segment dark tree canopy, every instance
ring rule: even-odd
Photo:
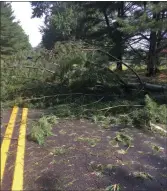
[[[86,42],[97,45],[103,48],[118,59],[120,62],[117,62],[117,69],[122,70],[122,66],[121,62],[128,49],[132,51],[146,61],[148,73],[149,75],[153,75],[156,73],[159,62],[159,53],[167,47],[167,2],[124,2],[122,1],[118,2],[114,1],[110,2],[90,2],[32,2],[33,13],[33,17],[41,17],[45,15],[45,27],[42,29],[43,37],[42,41],[45,48],[52,49],[57,41],[83,40]],[[146,54],[141,53],[141,48]]]
[[[28,37],[24,32],[22,28],[19,24],[19,23],[14,20],[15,19],[10,3],[2,2],[1,3],[1,13],[0,11],[1,23],[0,27],[1,33],[0,39],[1,51],[1,57],[8,55],[13,55],[13,54],[18,52],[21,50],[27,50],[31,49],[31,46],[29,42]]]

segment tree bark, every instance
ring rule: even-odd
[[[117,65],[117,69],[118,71],[122,71],[123,67],[122,69],[122,62],[119,62],[118,60]],[[119,56],[121,57],[116,57],[121,60],[122,60],[122,55]]]
[[[122,63],[121,61],[122,61],[123,51],[123,35],[121,31],[117,30],[117,34],[115,35],[118,35],[116,44],[117,56],[118,59],[121,60],[119,63],[118,61],[117,63],[117,70],[122,71]],[[124,16],[124,3],[125,2],[121,1],[118,9],[118,17],[121,18]]]
[[[147,90],[158,92],[166,92],[167,90],[167,86],[163,85],[154,84],[148,83],[144,83],[144,89]],[[129,88],[132,88],[137,89],[140,84],[138,83],[129,83],[127,84]]]
[[[118,29],[120,27],[118,22],[116,22],[114,23],[115,27],[114,26],[115,31],[114,32],[110,25],[108,16],[107,15],[106,11],[107,7],[104,7],[103,10],[103,12],[105,20],[108,30],[109,37],[113,40],[114,44],[115,44],[114,49],[112,48],[110,52],[112,54],[118,59],[121,61],[118,61],[117,64],[117,70],[122,71],[122,64],[121,60],[122,61],[123,51],[124,47],[123,46],[123,36],[122,32]],[[120,19],[121,18],[124,16],[124,2],[118,2],[117,6],[118,6],[116,10],[117,11],[117,15]]]
[[[156,63],[157,59],[156,50],[156,39],[157,41],[156,33],[155,31],[151,31],[150,37],[150,41],[149,52],[147,66],[147,76],[154,76],[156,73],[156,67],[157,69]]]
[[[159,37],[161,33],[161,31],[159,30],[157,31],[151,30],[150,35],[150,40],[149,38],[150,43],[148,56],[147,67],[147,76],[155,76],[158,71],[159,71],[157,67],[159,62],[159,59],[157,49],[158,48],[160,44],[160,40]],[[160,13],[158,13],[154,12],[153,15],[153,20],[154,20],[158,21],[160,18]],[[154,2],[155,5],[159,3],[160,2]]]

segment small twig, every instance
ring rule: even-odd
[[[77,93],[70,93],[68,94],[59,94],[47,96],[37,97],[26,99],[22,100],[25,101],[38,100],[48,98],[62,96],[68,96],[77,95],[92,96],[99,96],[97,97],[102,96],[104,97],[104,94],[91,94]],[[106,96],[112,97],[114,96],[108,95]]]
[[[30,66],[21,66],[25,68],[29,68],[41,70],[43,71],[44,70],[53,74],[55,73],[55,72],[45,68],[42,68]],[[9,66],[9,68],[15,68],[19,66],[17,66]]]
[[[145,105],[116,105],[118,106],[109,107],[101,109],[100,110],[100,111],[107,110],[119,107],[143,107]]]
[[[93,104],[100,102],[103,98],[104,100],[104,97],[103,97],[98,100],[89,104],[82,105],[81,107],[87,106]]]
[[[37,100],[48,98],[60,96],[70,95],[72,94],[58,94],[54,95],[46,96],[31,98],[22,100],[24,101]],[[82,95],[82,93],[77,93],[74,95]]]

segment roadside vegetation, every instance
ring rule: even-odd
[[[42,17],[45,13],[45,25],[41,30],[43,36],[42,41],[37,47],[32,48],[28,41],[28,38],[20,26],[14,19],[10,3],[1,2],[2,8],[1,15],[2,20],[0,29],[2,37],[1,42],[1,109],[11,108],[15,105],[32,109],[43,109],[48,113],[32,123],[27,138],[28,140],[33,141],[41,145],[45,145],[46,140],[50,137],[54,136],[53,127],[62,120],[86,120],[98,127],[94,130],[108,131],[114,127],[126,127],[131,131],[125,132],[118,131],[110,141],[109,137],[109,145],[114,148],[121,144],[124,148],[116,151],[120,154],[126,154],[133,145],[134,138],[128,133],[135,129],[140,130],[145,133],[150,131],[161,133],[166,139],[167,109],[167,27],[166,23],[167,15],[167,2],[161,2],[48,2],[32,2],[33,17]],[[100,144],[101,136],[87,136],[82,134],[77,136],[74,140],[79,144],[85,144],[93,148]],[[62,146],[56,146],[52,154],[58,156],[67,154],[68,149]],[[144,172],[135,171],[131,175],[140,179],[152,179],[151,175]],[[117,191],[121,190],[120,184],[115,183],[105,188],[105,191]],[[157,153],[162,150],[159,145],[151,145],[151,149]],[[63,129],[59,129],[59,135],[64,136],[68,133]]]
[[[91,2],[77,3],[56,2],[53,6],[57,6],[58,12],[54,12],[53,7],[51,9],[50,4],[44,2],[39,4],[35,2],[32,5],[34,18],[42,16],[43,12],[38,13],[39,9],[43,7],[44,13],[46,8],[50,9],[51,13],[43,30],[43,39],[41,44],[35,48],[31,48],[27,41],[26,47],[24,38],[25,49],[21,47],[15,52],[15,47],[12,52],[7,51],[7,45],[2,44],[1,71],[1,95],[2,107],[10,107],[14,105],[25,106],[32,108],[46,108],[54,111],[55,115],[59,117],[78,118],[87,118],[101,125],[106,128],[112,124],[124,124],[139,127],[144,127],[149,126],[150,122],[166,124],[167,76],[166,72],[167,68],[164,52],[157,54],[157,63],[158,71],[156,75],[153,70],[154,75],[149,72],[152,77],[145,76],[147,70],[150,65],[155,66],[153,62],[148,65],[147,58],[147,54],[151,55],[150,49],[147,49],[148,45],[152,43],[151,39],[142,50],[137,48],[132,47],[137,31],[141,31],[142,34],[138,39],[139,46],[145,36],[144,30],[151,30],[155,27],[147,24],[143,29],[141,23],[138,29],[132,24],[130,29],[131,19],[129,17],[129,23],[125,25],[123,15],[118,16],[118,27],[114,24],[110,26],[110,35],[106,38],[98,39],[102,34],[99,32],[103,30],[103,35],[109,30],[105,19],[106,25],[104,27],[99,19],[104,17],[100,6],[104,4],[104,16],[110,6],[115,5],[115,10],[111,10],[111,14],[107,15],[108,19],[122,8],[124,9],[126,3],[120,2],[121,3],[112,2],[108,4]],[[151,7],[154,17],[154,7],[158,7],[159,14],[164,11],[165,2],[153,3],[141,3],[129,2],[128,4],[131,8],[137,5],[140,10],[140,16],[137,20],[136,14],[139,14],[137,10],[131,13],[137,23],[142,18],[146,10]],[[0,3],[3,5],[2,10],[3,23],[2,34],[11,26],[9,22],[13,23],[12,27],[20,27],[13,19],[10,3]],[[115,31],[120,38],[127,37],[128,40],[123,44],[130,43],[129,47],[124,47],[124,51],[119,57],[115,52],[122,48],[117,46],[119,42],[113,42]],[[159,23],[163,40],[156,43],[161,43],[164,48],[166,44],[165,29],[163,25],[166,18],[165,15]],[[88,32],[79,31],[79,24],[85,23],[90,24],[89,29],[84,29]],[[97,20],[97,24],[89,22],[94,18],[94,14],[98,14]],[[103,47],[101,43],[106,43],[107,39],[108,45]],[[77,15],[77,11],[81,11],[81,16]],[[23,32],[17,35],[25,36]],[[8,38],[9,43],[13,38]],[[125,30],[131,29],[129,33]],[[93,6],[92,12],[89,10]],[[55,23],[58,23],[59,29]],[[62,34],[58,33],[62,30]],[[107,48],[111,45],[111,49]],[[97,32],[94,28],[97,27]],[[52,30],[52,37],[50,32]],[[151,31],[150,36],[153,35]],[[97,35],[96,39],[93,38]]]

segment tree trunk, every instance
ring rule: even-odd
[[[122,71],[123,67],[122,69],[122,62],[120,61],[121,62],[117,62],[117,69],[118,71]],[[122,60],[122,55],[121,55],[117,57],[119,60]]]
[[[156,51],[160,43],[159,38],[158,38],[161,33],[161,31],[152,31],[151,29],[150,38],[150,43],[148,56],[147,67],[147,76],[155,76],[158,71],[159,71],[157,67],[158,63],[159,63],[159,59],[157,51]],[[154,12],[153,15],[153,22],[154,20],[158,21],[160,18],[160,13]],[[155,5],[159,3],[160,2],[154,2]]]
[[[117,35],[116,42],[117,40],[116,45],[117,57],[120,61],[121,62],[117,62],[117,70],[122,71],[122,64],[121,60],[122,62],[123,50],[123,33],[121,31],[117,30],[117,34],[115,35]],[[124,2],[120,2],[120,5],[118,9],[118,17],[121,18],[124,16]]]
[[[155,91],[156,93],[156,91],[159,92],[166,92],[167,90],[167,86],[165,85],[154,84],[148,83],[144,83],[143,85],[145,90]],[[140,83],[129,83],[127,84],[129,88],[132,88],[137,89],[140,85]]]
[[[118,60],[117,65],[117,70],[122,71],[122,59],[124,47],[123,46],[123,33],[118,29],[120,26],[118,22],[113,23],[115,24],[115,30],[114,32],[110,25],[106,10],[107,10],[107,7],[104,7],[103,10],[103,12],[105,20],[108,30],[109,37],[112,39],[115,45],[114,48],[113,47],[110,51],[110,54],[113,54],[116,58],[120,60],[120,63]],[[120,2],[118,3],[117,14],[120,19],[121,18],[124,16],[124,2]]]
[[[147,66],[147,76],[154,76],[156,73],[156,67],[157,69],[156,64],[157,59],[156,50],[156,32],[152,31],[150,35],[150,43],[149,52]]]

